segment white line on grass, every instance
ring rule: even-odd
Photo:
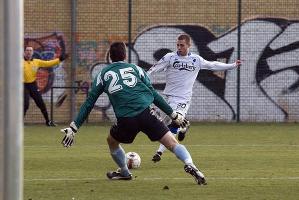
[[[299,180],[299,177],[208,177],[207,180]],[[106,178],[39,178],[35,179],[24,179],[24,181],[28,182],[43,181],[47,182],[52,181],[90,181],[105,180],[103,179],[109,180]],[[186,180],[191,178],[172,178],[152,177],[146,177],[144,178],[134,178],[137,180],[150,180],[148,181],[157,180]]]
[[[206,144],[188,144],[185,146],[194,147],[299,147],[299,144],[280,144],[275,145],[271,144],[233,144],[229,145],[223,144],[210,144],[212,145]],[[25,145],[24,148],[55,148],[58,146],[49,146],[45,145],[41,146],[37,145]],[[157,144],[156,143],[154,144],[147,144],[137,145],[133,145],[131,146],[140,147],[156,147]],[[80,147],[107,147],[107,145],[94,145],[96,146],[88,145],[80,145]]]

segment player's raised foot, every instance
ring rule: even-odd
[[[154,163],[159,162],[161,159],[162,152],[158,152],[153,156],[152,160]]]
[[[132,174],[126,175],[128,176],[122,175],[119,171],[121,170],[116,170],[118,171],[111,171],[106,173],[108,174],[106,174],[108,178],[108,179],[113,180],[132,180]]]
[[[179,141],[183,141],[189,128],[189,124],[188,126],[184,128],[180,128],[178,134],[178,139]]]
[[[46,124],[46,126],[52,127],[56,127],[57,126],[54,122],[50,120],[51,121],[47,121]]]
[[[207,183],[204,176],[202,172],[201,172],[196,168],[190,165],[185,165],[184,168],[185,172],[191,174],[194,178],[197,183],[197,184],[202,185],[200,184],[204,185],[207,185]]]

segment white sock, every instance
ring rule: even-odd
[[[166,147],[162,144],[161,143],[157,151],[158,152],[159,152],[163,153],[166,149]]]

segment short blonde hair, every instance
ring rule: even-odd
[[[177,40],[185,40],[188,45],[191,45],[191,39],[190,35],[189,35],[185,33],[181,34],[177,37]]]

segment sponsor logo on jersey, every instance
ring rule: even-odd
[[[192,71],[196,70],[195,69],[194,63],[188,63],[176,61],[173,63],[173,68],[180,70]]]

